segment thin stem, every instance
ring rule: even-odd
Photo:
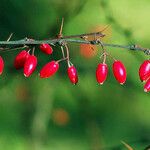
[[[65,58],[59,59],[57,62],[59,63],[60,62],[68,59],[66,56]]]
[[[63,46],[61,46],[61,50],[62,52],[63,58],[65,58],[65,54],[64,51]]]
[[[68,67],[70,67],[70,58],[69,53],[69,49],[67,45],[68,44],[63,45],[65,46],[67,55],[67,59]]]
[[[30,48],[27,52],[29,55],[31,50],[31,49]]]
[[[109,53],[105,54],[115,61],[117,60]]]
[[[95,40],[89,41],[81,39],[73,39],[76,38],[80,38],[84,36],[92,36],[96,35],[97,36],[104,37],[105,35],[103,33],[99,32],[95,32],[93,33],[81,34],[77,35],[65,36],[64,37],[59,39],[59,38],[44,40],[31,40],[27,38],[21,39],[23,40],[9,41],[0,41],[0,52],[5,51],[16,49],[18,49],[20,47],[24,47],[26,45],[28,47],[35,45],[35,46],[40,44],[45,43],[52,45],[62,45],[62,43],[72,43],[87,44],[98,45],[102,44],[105,47],[111,47],[118,48],[127,49],[135,51],[143,51],[146,55],[150,55],[150,49],[141,47],[142,46],[134,45],[122,45],[116,44],[102,43],[102,41],[100,40]]]
[[[100,31],[99,32],[95,32],[83,34],[74,35],[66,36],[62,37],[65,39],[72,38],[81,38],[87,36],[92,36],[96,35],[100,37],[104,37],[106,35],[104,34]]]
[[[107,63],[106,62],[106,59],[107,55],[108,54],[104,53],[103,58],[103,64]]]
[[[99,43],[103,51],[103,53],[106,53],[106,49],[101,41],[99,41]]]
[[[34,55],[35,49],[35,47],[33,47],[32,51],[32,55]]]

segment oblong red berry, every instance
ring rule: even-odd
[[[25,60],[24,69],[24,75],[25,77],[29,77],[34,71],[36,69],[37,63],[37,57],[33,55],[30,55],[26,61]]]
[[[74,66],[70,66],[69,68],[68,66],[67,73],[69,78],[72,84],[77,84],[78,80],[78,76],[76,68]]]
[[[139,72],[139,76],[141,81],[146,81],[149,77],[150,79],[150,60],[146,60],[140,65]]]
[[[144,86],[144,91],[146,92],[150,92],[150,80],[149,78]]]
[[[126,76],[127,76],[125,67],[121,61],[117,60],[115,62],[114,60],[113,67],[113,72],[114,76],[116,79],[120,84],[124,84],[126,80]]]
[[[46,54],[50,54],[48,55],[52,54],[53,50],[51,46],[49,44],[45,43],[44,43],[40,45],[40,50]]]
[[[43,67],[40,71],[40,77],[43,78],[47,78],[53,75],[58,71],[59,67],[59,63],[56,61],[52,61],[50,62],[43,66]]]
[[[2,57],[0,55],[0,76],[3,72],[4,66],[4,61]]]
[[[96,71],[96,77],[97,81],[99,84],[103,84],[107,77],[108,71],[108,69],[107,64],[103,63],[99,63],[101,64],[98,64]]]
[[[14,62],[14,66],[16,69],[20,69],[24,67],[25,62],[29,56],[30,54],[25,50],[21,51],[20,54],[19,52],[15,58]]]

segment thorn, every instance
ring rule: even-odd
[[[133,150],[133,148],[129,145],[123,141],[120,142],[129,150]]]
[[[7,42],[10,41],[11,37],[12,39],[13,33],[11,33],[8,38],[7,41]]]
[[[59,33],[58,36],[58,38],[62,38],[62,34],[64,22],[64,18],[62,18],[62,20]]]
[[[112,25],[107,25],[99,32],[103,32],[111,26]]]

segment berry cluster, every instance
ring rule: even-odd
[[[102,85],[105,81],[107,77],[108,73],[108,67],[106,63],[106,57],[109,56],[113,59],[114,63],[113,61],[112,70],[115,78],[122,86],[126,81],[127,75],[125,66],[124,65],[121,61],[114,59],[111,55],[107,53],[103,46],[104,45],[101,45],[103,50],[103,52],[100,58],[104,57],[103,58],[103,62],[102,62],[97,65],[96,72],[96,79],[98,83]],[[77,84],[78,80],[78,76],[77,71],[73,64],[70,62],[69,57],[69,50],[67,44],[63,44],[65,45],[61,45],[62,55],[63,53],[63,58],[57,61],[53,60],[49,62],[43,66],[39,73],[39,76],[42,78],[46,78],[50,77],[56,73],[58,71],[59,67],[59,63],[62,61],[67,60],[68,67],[67,72],[69,78],[71,83],[73,84]],[[31,55],[30,53],[30,49],[26,50],[23,50],[16,55],[14,62],[14,66],[17,70],[23,68],[24,75],[25,77],[29,77],[35,70],[37,65],[37,58],[34,54],[34,47]],[[139,69],[139,76],[141,81],[146,83],[144,87],[144,91],[146,92],[150,92],[150,60],[145,60],[141,65]],[[54,52],[53,51],[52,47],[48,44],[44,43],[39,46],[39,49],[43,52],[48,55],[50,55]],[[2,57],[0,55],[0,75],[2,74],[4,67],[4,62]],[[65,55],[63,47],[65,47],[67,56],[65,58]]]
[[[35,70],[37,65],[37,58],[34,54],[34,49],[31,55],[29,54],[30,50],[26,51],[27,50],[23,50],[16,56],[14,62],[14,66],[16,69],[20,69],[23,68],[24,75],[25,77],[29,77]],[[39,75],[40,75],[41,78],[46,78],[50,77],[56,73],[58,71],[59,67],[59,62],[63,60],[65,60],[65,57],[64,59],[56,61],[51,61],[44,65],[40,71]],[[73,84],[76,84],[78,81],[78,77],[76,69],[70,61],[68,59],[68,71],[67,69],[68,76],[70,80]],[[52,47],[48,44],[41,44],[39,48],[40,48],[40,50],[46,54],[50,55],[54,52],[53,51]],[[3,59],[0,56],[0,66],[4,65]],[[1,68],[1,70],[3,70],[2,66]],[[2,71],[1,72],[2,74]]]
[[[149,92],[150,90],[150,60],[145,60],[141,65],[139,69],[139,75],[141,82],[146,82],[145,87],[144,85],[144,90],[145,92]]]
[[[114,76],[119,83],[123,85],[125,83],[126,79],[127,76],[125,67],[121,61],[117,60],[114,59],[114,61],[112,67],[113,72]],[[96,71],[96,78],[98,83],[102,85],[106,79],[108,74],[108,67],[106,63],[105,64],[106,59],[106,55],[108,54],[104,53],[103,55],[104,59],[103,62],[98,64]]]
[[[146,92],[150,92],[150,60],[145,60],[141,65],[139,69],[139,75],[141,82],[146,82],[146,84],[144,86],[144,91]],[[116,60],[111,56],[112,57],[114,61],[112,67],[113,72],[114,76],[119,83],[123,85],[125,83],[127,75],[125,66],[124,66],[122,62],[118,60]],[[100,56],[103,56],[103,62],[98,64],[96,71],[96,77],[97,81],[99,84],[103,84],[107,77],[108,73],[108,67],[106,63],[105,64],[106,58],[106,56],[110,54],[107,53],[105,52]]]
[[[78,82],[78,76],[77,71],[73,64],[70,62],[68,44],[69,42],[80,43],[81,51],[84,56],[89,57],[89,52],[91,56],[92,51],[93,53],[94,47],[92,46],[100,45],[103,51],[99,59],[103,58],[103,61],[97,65],[96,72],[96,79],[98,83],[102,85],[105,81],[107,79],[108,71],[108,67],[106,63],[106,59],[108,55],[113,61],[112,70],[115,78],[122,86],[126,81],[127,75],[125,66],[124,65],[120,60],[117,60],[108,53],[106,51],[105,47],[107,46],[111,47],[128,49],[133,50],[143,51],[146,55],[150,55],[150,49],[144,48],[138,45],[132,45],[126,46],[114,44],[104,43],[103,43],[101,39],[106,35],[102,32],[107,29],[109,26],[107,26],[102,30],[98,32],[87,33],[83,34],[67,36],[63,36],[62,31],[63,30],[64,18],[62,18],[61,26],[60,27],[59,34],[56,36],[57,38],[45,40],[39,40],[37,41],[33,39],[26,38],[22,40],[14,41],[10,41],[12,34],[10,34],[9,38],[5,41],[0,41],[0,51],[2,51],[14,49],[18,49],[22,48],[27,50],[22,50],[15,58],[14,63],[14,67],[17,69],[23,69],[24,75],[25,77],[29,77],[35,70],[37,66],[38,60],[37,62],[37,58],[34,54],[34,50],[36,45],[40,44],[39,49],[44,53],[50,56],[53,52],[51,45],[59,45],[61,49],[62,53],[62,59],[57,60],[53,60],[49,62],[43,66],[38,75],[42,78],[48,78],[55,74],[58,71],[60,62],[63,61],[67,61],[68,69],[67,68],[67,73],[71,83],[73,84],[77,84]],[[144,87],[144,91],[146,92],[150,92],[150,60],[145,60],[141,66],[140,65],[139,72],[140,80],[142,81],[146,81],[146,83]],[[4,67],[4,62],[2,57],[0,55],[0,75],[2,74]],[[30,54],[31,47],[33,48],[32,50],[32,54]],[[64,47],[65,49],[67,51],[64,51]],[[12,47],[9,46],[12,45]],[[75,39],[78,38],[80,39]]]

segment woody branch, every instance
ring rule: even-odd
[[[52,39],[41,40],[37,40],[28,38],[21,39],[21,40],[12,41],[6,40],[8,41],[0,41],[0,52],[9,51],[13,50],[29,48],[29,47],[39,45],[43,43],[46,43],[54,46],[57,45],[63,45],[63,43],[70,43],[87,44],[98,45],[102,45],[106,47],[110,47],[126,49],[136,51],[143,51],[146,55],[150,55],[150,49],[148,48],[144,48],[140,46],[135,44],[129,45],[123,45],[115,44],[105,43],[100,40],[102,38],[106,35],[101,32],[94,32],[92,33],[88,33],[76,35],[72,35],[68,36],[60,37]],[[90,36],[97,37],[99,38],[94,38],[94,40],[89,40],[85,39]]]

